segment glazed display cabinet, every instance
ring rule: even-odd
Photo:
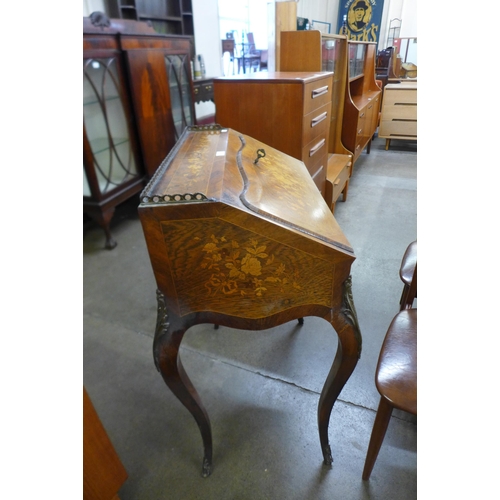
[[[112,249],[117,245],[110,231],[110,224],[116,207],[143,189],[146,183],[154,174],[158,166],[172,149],[186,127],[195,124],[193,89],[190,61],[193,53],[193,40],[190,36],[158,34],[148,23],[121,19],[110,19],[102,13],[94,13],[83,21],[83,158],[84,168],[83,191],[83,211],[103,228],[106,236],[105,248]]]
[[[346,83],[343,126],[342,131],[342,142],[353,154],[353,165],[364,149],[369,153],[373,136],[378,126],[381,101],[381,90],[378,86],[375,79],[375,68],[376,44],[372,42],[364,42],[348,41],[348,75]]]
[[[83,69],[83,210],[103,228],[106,236],[105,248],[112,249],[117,245],[110,231],[110,225],[116,206],[140,191],[144,185],[144,174],[140,161],[131,107],[127,91],[125,74],[122,59],[115,39],[109,39],[106,48],[93,50],[90,43],[84,48]]]

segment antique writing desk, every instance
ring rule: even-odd
[[[166,384],[194,417],[200,429],[204,447],[202,475],[207,477],[212,471],[212,442],[209,418],[198,394],[189,379],[179,357],[180,344],[187,329],[196,324],[209,323],[250,330],[262,330],[307,316],[318,316],[329,321],[339,336],[339,347],[320,396],[318,412],[319,437],[325,464],[331,465],[332,457],[328,439],[328,426],[333,404],[355,367],[361,351],[361,339],[351,292],[350,269],[355,257],[349,244],[302,162],[235,131],[214,126],[188,127],[174,148],[160,166],[141,196],[139,212],[157,285],[158,313],[153,350],[155,363]]]

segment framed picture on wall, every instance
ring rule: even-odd
[[[331,23],[324,22],[312,20],[311,29],[314,30],[318,30],[325,34],[329,34],[331,31]]]

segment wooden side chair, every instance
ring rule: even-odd
[[[410,287],[414,274],[417,262],[417,241],[413,241],[407,248],[403,257],[400,268],[400,277],[404,285],[400,301],[400,306],[401,310],[407,308],[410,294]],[[415,290],[415,294],[413,298],[416,298],[416,288]],[[413,305],[413,299],[411,303]]]
[[[388,82],[391,65],[392,65],[393,47],[390,47],[384,50],[378,51],[376,58],[376,70],[375,68],[376,75],[376,79],[382,81],[382,90]]]
[[[261,61],[261,51],[256,49],[253,33],[247,33],[247,44],[248,42],[247,49],[245,55],[245,65],[247,65],[249,70],[260,71]]]
[[[363,481],[369,479],[387,430],[394,407],[417,416],[417,309],[411,306],[416,295],[417,275],[417,268],[416,263],[408,294],[401,311],[393,319],[386,334],[380,353],[375,378],[376,387],[381,396],[369,444],[362,476]]]

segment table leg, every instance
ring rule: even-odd
[[[333,461],[328,436],[328,427],[333,405],[353,371],[360,357],[362,341],[352,295],[352,287],[351,276],[344,283],[342,307],[338,310],[334,310],[331,323],[338,335],[339,343],[337,353],[324,385],[320,398],[318,409],[318,426],[321,446],[325,465],[331,465]]]
[[[204,448],[204,455],[202,469],[202,477],[208,477],[212,471],[212,438],[210,421],[207,413],[195,388],[184,370],[179,354],[179,347],[187,328],[169,323],[169,319],[166,308],[163,294],[157,290],[158,309],[157,314],[157,322],[153,347],[153,353],[156,367],[167,385],[173,393],[194,417],[200,429]]]

